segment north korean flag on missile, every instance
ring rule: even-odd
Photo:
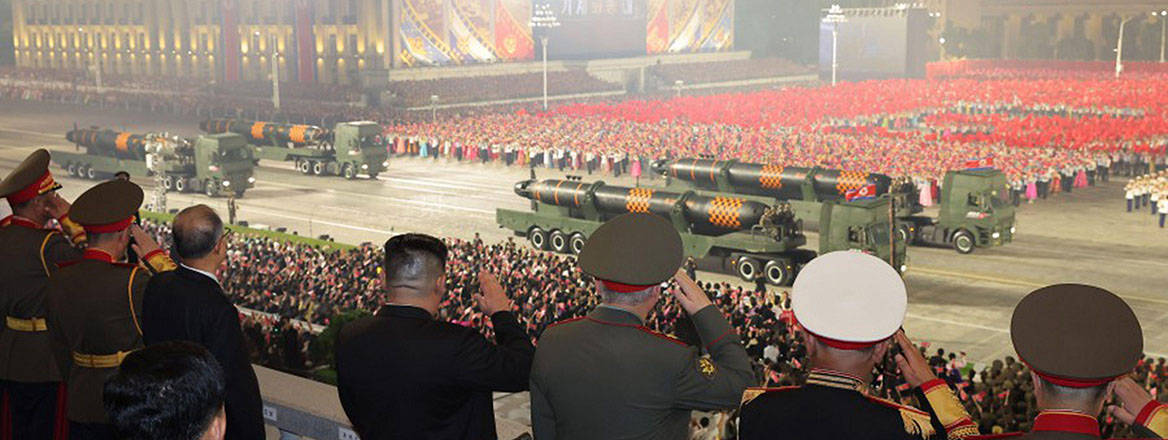
[[[994,160],[991,156],[986,158],[966,160],[964,168],[967,170],[979,170],[994,169]]]
[[[858,188],[847,190],[845,194],[845,200],[847,201],[871,199],[875,198],[877,189],[875,184],[870,184]]]

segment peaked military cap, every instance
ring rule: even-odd
[[[905,285],[898,273],[886,262],[874,256],[854,251],[838,251],[822,255],[814,259],[801,270],[794,283],[791,296],[791,307],[797,322],[807,331],[829,346],[842,349],[860,349],[872,346],[890,337],[902,326],[907,306],[907,295]]]
[[[582,270],[602,281],[608,289],[624,293],[640,291],[671,279],[683,262],[684,257],[681,236],[669,221],[657,215],[641,213],[627,213],[612,219],[599,227],[586,242],[578,260]]]
[[[55,182],[49,169],[50,161],[50,153],[44,149],[38,149],[31,154],[13,171],[0,183],[0,197],[6,198],[13,203],[23,203],[43,194],[61,189],[61,185]]]
[[[69,215],[71,219],[81,225],[88,233],[107,233],[118,232],[128,228],[132,224],[143,201],[144,195],[142,190],[138,185],[124,180],[117,179],[101,183],[89,189],[79,197],[72,206]]]
[[[1080,388],[1102,385],[1131,372],[1143,355],[1143,339],[1141,327],[1131,308],[1117,295],[1098,287],[1076,284],[1059,284],[1041,288],[1025,296],[1014,310],[1010,331],[1013,344],[1020,358],[1040,376],[1057,385]]]

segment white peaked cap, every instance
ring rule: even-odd
[[[854,251],[838,251],[822,255],[808,263],[799,273],[793,285],[791,306],[796,319],[801,326],[827,344],[838,348],[857,349],[872,345],[891,336],[902,326],[907,306],[906,286],[900,275],[886,262],[874,256]]]

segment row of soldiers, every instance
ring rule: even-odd
[[[1127,213],[1136,212],[1149,207],[1152,215],[1159,215],[1159,227],[1164,229],[1168,213],[1168,170],[1162,170],[1157,172],[1136,177],[1129,181],[1125,188],[1125,194]]]
[[[157,243],[134,222],[144,197],[140,187],[120,178],[94,186],[71,204],[56,193],[61,189],[49,170],[50,156],[44,149],[34,152],[0,183],[0,196],[6,198],[13,214],[0,221],[0,310],[4,315],[4,328],[0,333],[0,390],[4,395],[3,416],[12,439],[112,439],[115,433],[107,422],[101,393],[106,380],[113,375],[125,356],[142,346],[140,314],[146,282],[155,274],[177,267]]]

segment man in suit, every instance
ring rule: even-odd
[[[604,224],[592,234],[578,258],[581,269],[595,278],[602,303],[587,316],[561,322],[543,332],[531,372],[532,426],[536,439],[687,439],[692,410],[716,410],[736,407],[743,390],[754,380],[752,366],[738,335],[704,291],[680,269],[684,258],[681,237],[671,223],[658,215],[638,213],[621,215]],[[674,278],[680,286],[672,295],[692,320],[701,349],[644,327],[643,323],[661,298],[661,284]]]
[[[69,216],[84,228],[89,244],[81,260],[59,264],[60,268],[51,275],[45,288],[46,320],[49,335],[61,349],[54,354],[67,386],[67,418],[69,422],[69,439],[113,439],[115,434],[107,421],[102,402],[102,386],[130,352],[142,347],[140,322],[142,294],[151,274],[175,269],[174,263],[134,221],[143,199],[143,192],[137,185],[123,180],[113,180],[99,184],[83,193],[70,208]],[[131,246],[141,257],[142,265],[123,263]]]
[[[484,271],[479,274],[479,291],[473,294],[483,314],[490,317],[497,342],[493,345],[476,330],[437,320],[438,311],[446,296],[446,245],[436,238],[418,234],[404,234],[389,239],[385,245],[385,259],[381,275],[386,302],[375,316],[360,319],[346,325],[339,334],[335,353],[340,400],[357,433],[365,440],[396,439],[497,439],[491,391],[526,391],[534,348],[512,311],[514,307],[493,274]]]
[[[749,390],[744,394],[740,420],[740,438],[744,440],[767,439],[783,436],[802,439],[959,439],[978,435],[978,429],[945,382],[935,376],[927,362],[900,329],[907,307],[906,287],[898,272],[881,259],[863,253],[843,251],[821,255],[803,268],[792,287],[792,308],[807,350],[810,373],[804,386]],[[903,352],[894,358],[907,383],[918,391],[924,411],[870,395],[874,368],[884,363],[886,354],[894,345]]]
[[[13,207],[13,214],[0,220],[0,313],[4,314],[4,329],[0,334],[0,383],[7,401],[6,413],[0,416],[10,419],[13,438],[43,439],[63,438],[64,418],[61,375],[53,356],[53,346],[46,328],[43,288],[59,263],[80,258],[82,252],[70,242],[72,237],[84,237],[84,233],[66,218],[70,205],[56,193],[62,187],[55,182],[49,170],[50,156],[46,150],[41,149],[34,152],[0,183],[0,196],[8,200],[3,205]],[[66,231],[44,227],[53,219],[57,219]]]
[[[228,241],[221,219],[212,209],[204,205],[197,205],[183,210],[175,218],[173,225],[174,253],[181,259],[178,269],[153,277],[147,285],[143,299],[142,323],[144,343],[148,346],[169,341],[182,340],[198,343],[209,350],[223,369],[227,386],[225,400],[227,420],[227,440],[264,438],[261,397],[255,372],[250,362],[239,320],[239,313],[224,293],[215,272],[227,261]]]
[[[1022,362],[1029,366],[1034,386],[1034,395],[1039,410],[1029,433],[1012,433],[980,438],[1011,438],[1037,440],[1087,440],[1102,438],[1098,418],[1103,412],[1105,403],[1113,395],[1117,404],[1107,409],[1116,420],[1132,426],[1137,438],[1168,438],[1168,405],[1157,402],[1129,376],[1143,356],[1143,333],[1137,317],[1123,299],[1101,288],[1077,284],[1060,284],[1041,288],[1025,296],[1015,308],[1010,327],[1012,343]]]

